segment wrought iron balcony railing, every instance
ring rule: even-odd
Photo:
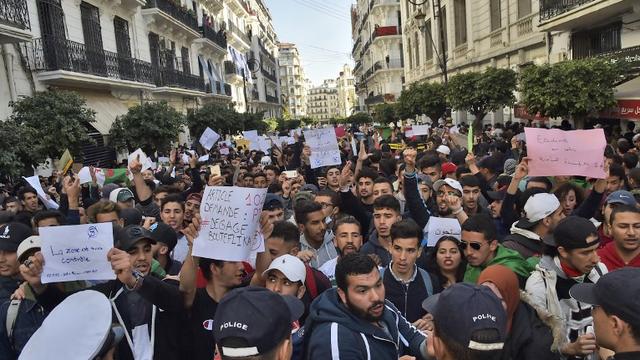
[[[273,96],[266,94],[265,97],[267,102],[272,103],[279,103],[279,100],[277,96]]]
[[[596,0],[540,0],[540,21],[544,21],[549,20],[554,17],[572,10],[582,5],[595,1]]]
[[[231,21],[227,21],[229,31],[235,34],[239,37],[246,43],[250,45],[251,44],[251,40],[249,36]]]
[[[26,0],[0,0],[0,22],[8,25],[14,27],[24,30],[30,29],[30,22],[28,10]]]
[[[204,25],[200,27],[200,31],[203,37],[210,40],[219,46],[226,51],[227,47],[227,40],[224,31],[216,31],[208,25]]]
[[[271,73],[264,69],[261,70],[261,71],[264,77],[265,77],[275,83],[277,83],[277,78],[275,74],[276,73]]]
[[[145,9],[152,8],[156,8],[162,11],[180,22],[190,28],[198,32],[200,31],[198,25],[197,18],[193,12],[188,10],[177,5],[171,0],[147,0],[146,4],[144,7]]]

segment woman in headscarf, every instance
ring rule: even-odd
[[[489,287],[502,302],[507,314],[507,339],[504,345],[501,360],[550,360],[560,359],[560,355],[551,351],[552,344],[554,340],[551,328],[540,319],[533,307],[526,302],[526,294],[519,290],[518,278],[512,270],[502,265],[492,265],[483,270],[478,279],[478,284]]]

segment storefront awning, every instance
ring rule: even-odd
[[[108,135],[111,127],[117,116],[123,115],[128,112],[128,107],[121,101],[107,94],[99,94],[83,93],[82,95],[86,100],[86,106],[92,109],[97,113],[95,114],[96,121],[90,124],[102,135]]]
[[[599,115],[602,117],[614,118],[640,121],[640,76],[616,86],[616,91],[614,96],[617,101],[616,106],[608,111],[604,111]]]

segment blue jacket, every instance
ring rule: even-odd
[[[426,359],[426,337],[405,319],[395,307],[390,302],[385,300],[385,309],[382,321],[388,330],[388,335],[383,329],[357,317],[340,300],[335,287],[326,291],[314,301],[311,307],[310,314],[305,324],[305,342],[307,346],[306,358],[311,359],[388,360],[396,360],[403,355],[411,355],[421,359]]]
[[[26,298],[21,301],[18,309],[18,313],[13,328],[13,334],[10,340],[8,336],[6,326],[6,322],[8,310],[11,301],[7,301],[2,304],[0,308],[0,360],[13,360],[17,359],[20,353],[30,338],[41,325],[48,314],[43,307],[33,300]]]

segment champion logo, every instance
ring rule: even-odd
[[[207,331],[212,331],[213,327],[213,323],[214,323],[213,319],[207,319],[209,320],[205,320],[202,324],[204,329],[209,330]]]
[[[2,235],[0,235],[0,238],[9,238],[9,236],[10,228],[8,224],[5,228],[5,229]]]

